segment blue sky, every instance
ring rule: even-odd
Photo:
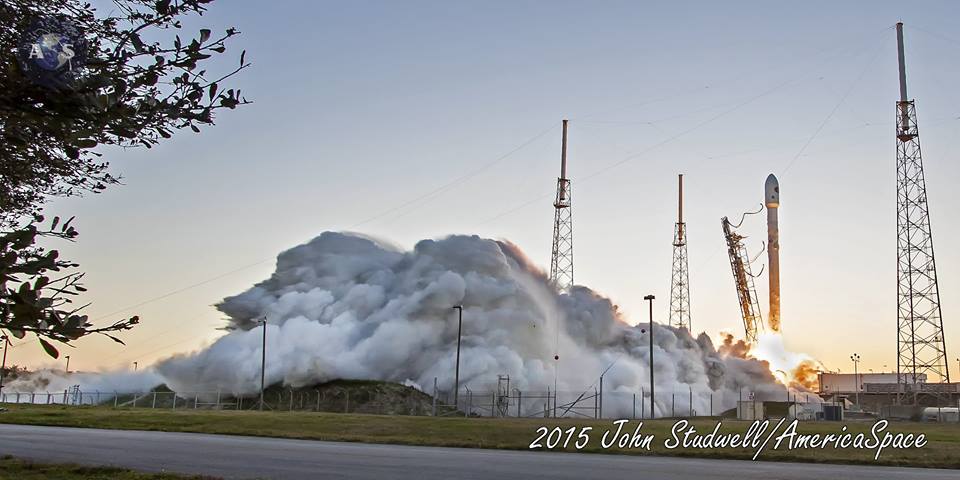
[[[657,319],[666,321],[677,173],[685,173],[693,326],[709,333],[742,330],[719,221],[759,206],[767,173],[780,176],[783,326],[788,346],[823,360],[831,368],[851,369],[849,354],[861,353],[864,370],[895,366],[895,156],[893,126],[897,86],[894,22],[905,21],[909,94],[916,99],[950,356],[954,370],[960,353],[960,257],[959,168],[954,153],[960,149],[960,35],[957,31],[960,5],[954,2],[814,2],[390,2],[221,2],[185,29],[238,27],[243,33],[233,44],[231,63],[243,48],[254,65],[234,82],[254,104],[220,115],[216,127],[195,135],[186,131],[154,150],[105,152],[125,184],[93,197],[54,201],[49,213],[76,215],[81,238],[63,250],[86,268],[93,319],[148,301],[123,313],[140,314],[145,323],[127,336],[126,349],[106,339],[83,339],[72,353],[71,368],[92,369],[140,364],[199,347],[220,335],[219,315],[210,305],[269,275],[275,254],[327,230],[358,230],[410,248],[417,240],[461,232],[514,241],[542,266],[549,262],[553,191],[559,168],[560,119],[570,118],[570,176],[573,181],[576,280],[616,300],[633,323],[643,319],[642,295],[657,294]],[[40,365],[48,362],[35,344],[11,350],[13,362]],[[759,254],[765,226],[759,216],[746,223],[751,250]]]

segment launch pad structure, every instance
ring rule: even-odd
[[[921,378],[937,378],[940,383],[949,383],[949,366],[944,337],[935,259],[914,100],[908,100],[907,91],[902,23],[896,23],[900,97],[896,104],[897,234],[897,363],[900,403],[917,404],[917,394],[932,391]]]
[[[750,267],[750,259],[746,247],[743,242],[744,237],[736,232],[736,228],[742,224],[742,217],[740,223],[733,225],[726,216],[721,219],[722,228],[726,242],[729,260],[734,279],[738,297],[738,301],[745,330],[745,338],[748,343],[756,343],[758,338],[758,331],[763,330],[763,322],[757,294],[754,282],[754,276]]]

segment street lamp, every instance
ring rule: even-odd
[[[654,352],[653,329],[653,301],[656,297],[651,294],[645,296],[644,300],[648,301],[649,307],[649,362],[650,378],[651,414],[650,418],[655,419],[655,398],[654,375]]]
[[[2,363],[0,363],[0,393],[2,393],[4,379],[6,368],[5,366],[8,347],[10,345],[8,337],[5,335],[0,335],[0,342],[3,346],[3,356]]]
[[[68,375],[69,373],[69,369],[70,357],[68,354],[66,357],[65,355],[66,363],[65,371]]]
[[[259,410],[262,411],[264,406],[265,377],[266,339],[266,328],[267,320],[265,315],[261,320],[257,321],[258,324],[262,325],[262,347],[261,370],[261,378],[260,395]]]
[[[859,399],[859,395],[860,385],[858,373],[858,366],[861,357],[856,353],[850,356],[852,362],[853,361],[855,369],[855,381],[856,403],[858,407],[860,406]]]
[[[463,308],[462,305],[456,305],[451,308],[458,310],[458,332],[457,347],[456,362],[455,381],[454,404],[454,408],[457,408],[458,404],[459,382],[459,375],[460,353],[461,346],[462,324],[462,312]]]

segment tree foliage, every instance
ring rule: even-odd
[[[4,171],[0,184],[0,211],[7,216],[29,214],[48,197],[97,192],[116,182],[96,146],[150,147],[185,127],[199,133],[201,127],[213,124],[217,109],[231,109],[246,102],[238,89],[224,88],[223,81],[248,66],[243,52],[238,62],[215,74],[204,68],[214,56],[225,52],[228,39],[240,33],[231,27],[218,34],[205,28],[185,39],[178,34],[185,16],[204,13],[209,0],[152,1],[138,0],[115,0],[108,14],[102,15],[86,2],[74,0],[5,0],[0,5],[0,162]],[[84,32],[88,45],[85,65],[69,88],[53,89],[35,83],[20,67],[16,51],[23,33],[35,19],[52,16],[66,18]]]
[[[71,224],[72,218],[61,224],[60,217],[55,217],[48,227],[39,227],[44,220],[40,215],[32,219],[25,225],[0,234],[0,285],[4,286],[0,300],[0,326],[16,338],[23,338],[29,333],[35,334],[47,354],[55,358],[59,356],[58,349],[47,340],[53,340],[66,343],[86,335],[97,333],[105,335],[117,342],[124,343],[110,333],[132,328],[140,320],[135,316],[114,322],[104,327],[95,327],[87,316],[79,312],[89,304],[75,304],[74,298],[86,291],[81,282],[84,274],[76,270],[78,264],[60,259],[58,251],[45,249],[37,244],[39,238],[50,237],[72,240],[79,234]]]
[[[85,290],[76,263],[60,259],[58,251],[44,249],[37,243],[44,239],[73,240],[77,234],[70,222],[55,218],[46,227],[40,212],[46,199],[101,191],[119,181],[102,158],[106,147],[150,147],[186,128],[199,133],[203,127],[213,125],[216,111],[248,103],[238,89],[228,88],[227,80],[249,66],[242,51],[235,61],[213,61],[226,52],[228,40],[240,33],[232,27],[217,33],[207,28],[181,37],[184,19],[203,14],[211,0],[112,0],[102,12],[82,0],[4,0],[0,2],[0,328],[19,338],[34,333],[49,356],[59,356],[51,340],[66,343],[89,334],[101,333],[121,343],[112,333],[132,328],[138,321],[137,317],[126,318],[97,328],[73,300]],[[50,17],[68,21],[82,32],[86,42],[85,62],[67,85],[56,88],[38,83],[23,68],[18,57],[18,43],[34,20]],[[207,70],[212,63],[218,71]]]

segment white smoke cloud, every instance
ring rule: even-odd
[[[279,254],[272,277],[216,305],[228,318],[230,332],[201,351],[173,356],[156,365],[156,373],[175,391],[218,391],[250,393],[259,391],[262,331],[256,322],[266,316],[266,382],[301,387],[339,378],[388,380],[417,386],[430,394],[435,377],[441,389],[450,389],[454,383],[458,320],[453,305],[463,304],[460,384],[475,390],[495,390],[498,374],[509,374],[512,387],[527,391],[557,390],[573,394],[593,389],[601,372],[613,363],[604,378],[604,414],[630,414],[633,395],[649,385],[649,334],[646,322],[630,327],[610,300],[581,285],[562,295],[551,289],[545,276],[513,244],[470,236],[452,236],[438,240],[422,240],[410,252],[358,235],[327,232],[309,242]],[[685,331],[657,324],[654,334],[654,357],[658,415],[670,414],[673,391],[683,398],[684,411],[691,391],[696,412],[731,408],[742,392],[756,392],[758,399],[785,399],[787,390],[777,383],[764,362],[719,353],[706,333],[694,338]]]

